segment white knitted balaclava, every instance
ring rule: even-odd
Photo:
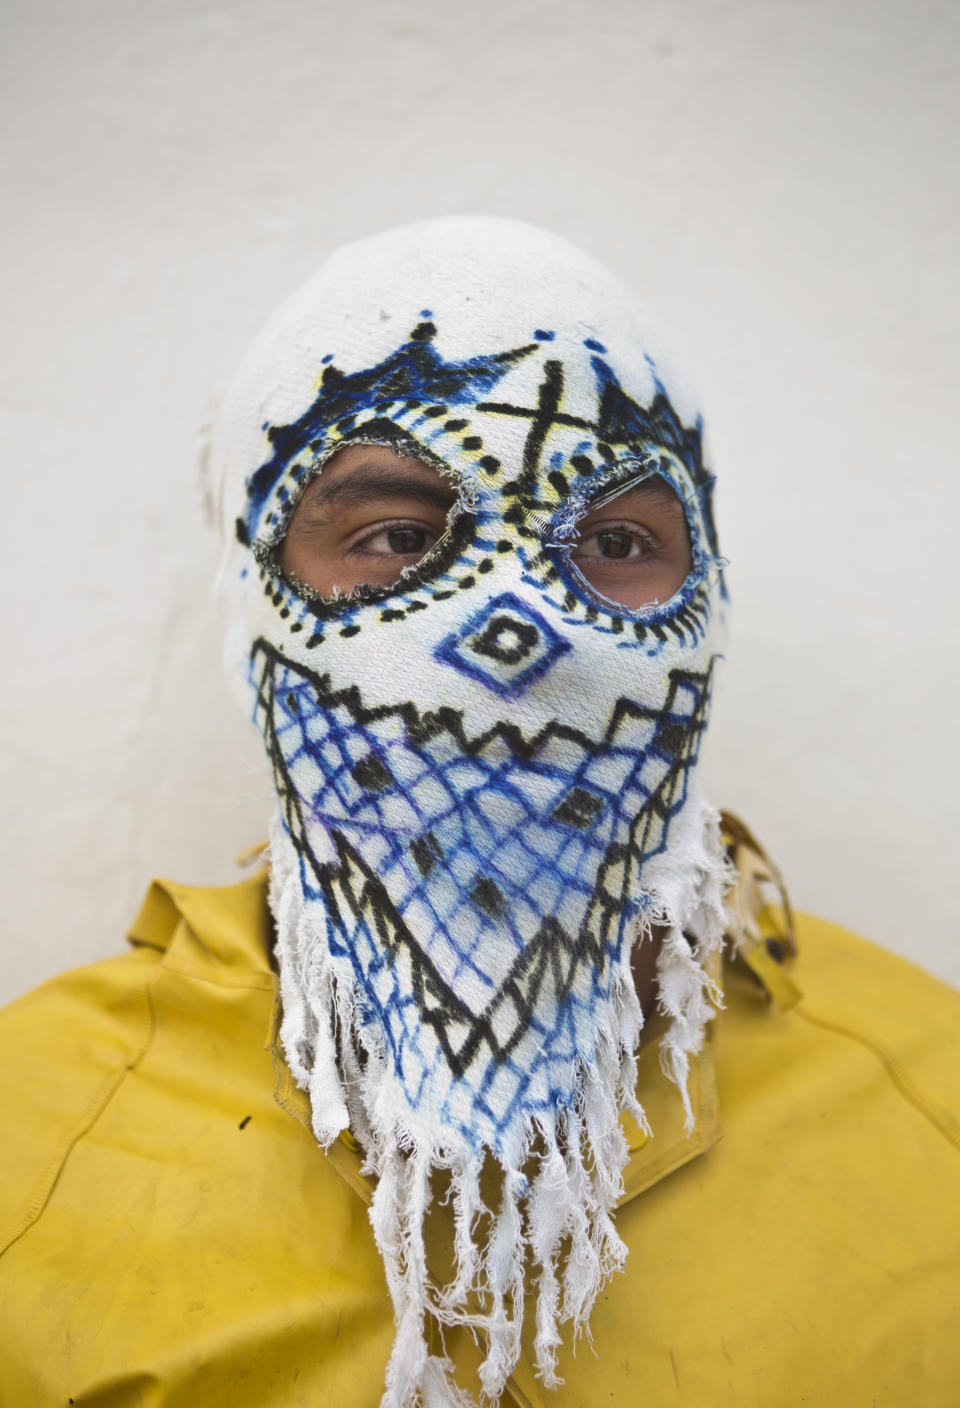
[[[721,942],[723,871],[715,814],[700,799],[696,761],[707,712],[721,592],[699,416],[647,345],[645,323],[624,287],[565,241],[511,221],[461,218],[420,223],[342,248],[280,311],[252,348],[226,404],[217,438],[228,543],[220,583],[230,621],[229,661],[268,749],[279,801],[270,849],[287,1061],[311,1099],[315,1136],[325,1146],[350,1126],[378,1180],[371,1215],[398,1322],[384,1404],[461,1402],[445,1360],[427,1351],[427,1324],[472,1326],[484,1338],[483,1393],[496,1400],[518,1356],[524,1299],[535,1301],[537,1366],[550,1385],[561,1323],[584,1327],[603,1281],[626,1256],[612,1219],[627,1153],[619,1112],[646,1123],[634,1093],[642,1016],[631,973],[631,950],[659,929],[659,1004],[671,1020],[660,1055],[686,1101],[685,1072],[714,1008],[706,960]],[[449,475],[459,493],[444,537],[394,585],[322,598],[281,574],[277,550],[302,491],[341,446],[384,443]],[[597,595],[570,559],[578,518],[625,483],[660,474],[684,502],[693,569],[671,600],[630,611]],[[442,1284],[430,1273],[423,1222],[441,1176],[454,1218],[455,1273]]]

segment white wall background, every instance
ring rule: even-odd
[[[4,939],[0,996],[9,997],[62,968],[116,952],[145,882],[158,871],[191,882],[230,882],[235,853],[263,837],[270,796],[255,737],[226,696],[209,588],[216,546],[203,521],[197,431],[257,323],[338,242],[406,219],[461,210],[511,214],[553,227],[589,248],[636,285],[686,357],[705,400],[720,483],[719,518],[734,597],[734,631],[706,760],[715,799],[743,812],[785,868],[798,906],[837,919],[959,984],[956,580],[960,9],[953,0],[492,0],[476,6],[446,0],[7,0],[0,11],[4,75],[0,131],[4,170],[2,362],[4,682],[1,698]]]

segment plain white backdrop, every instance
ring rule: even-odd
[[[733,598],[732,635],[705,759],[713,799],[742,813],[782,865],[798,907],[835,919],[959,984],[957,462],[960,8],[951,0],[494,0],[473,7],[446,0],[166,0],[8,0],[2,7],[2,359],[4,682],[2,694],[3,900],[6,919],[0,997],[8,998],[61,969],[115,953],[151,875],[202,883],[230,883],[236,853],[264,837],[271,797],[257,738],[226,693],[210,589],[218,548],[205,519],[199,447],[216,396],[262,318],[339,242],[401,221],[450,212],[504,213],[555,228],[606,261],[639,290],[702,391],[719,485],[719,521]]]

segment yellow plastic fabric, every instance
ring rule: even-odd
[[[133,928],[131,953],[48,983],[0,1014],[0,1403],[5,1408],[172,1406],[179,1408],[375,1408],[393,1331],[383,1274],[367,1220],[368,1186],[348,1138],[324,1155],[305,1127],[307,1106],[275,1048],[275,1008],[264,878],[219,891],[155,883]],[[828,924],[800,916],[791,983],[802,996],[784,1012],[743,969],[726,969],[726,1007],[693,1077],[698,1129],[685,1140],[676,1094],[663,1080],[652,1045],[641,1062],[640,1096],[655,1128],[650,1140],[636,1130],[618,1227],[631,1249],[627,1270],[605,1290],[592,1319],[596,1356],[585,1343],[560,1355],[565,1387],[546,1392],[524,1358],[503,1401],[521,1405],[649,1405],[653,1408],[788,1408],[792,1405],[953,1408],[960,1400],[960,997],[908,965]],[[456,1339],[447,1345],[470,1384],[474,1351]]]

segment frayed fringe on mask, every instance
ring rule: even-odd
[[[489,1208],[481,1191],[481,1160],[450,1128],[428,1129],[408,1110],[383,1054],[360,1027],[350,964],[330,957],[323,916],[303,904],[297,855],[278,820],[272,839],[271,905],[277,922],[283,1008],[282,1039],[293,1076],[310,1095],[316,1139],[325,1148],[348,1126],[368,1154],[364,1169],[378,1178],[370,1216],[394,1308],[396,1331],[381,1408],[471,1408],[473,1400],[454,1384],[450,1362],[427,1351],[427,1315],[442,1327],[462,1327],[482,1337],[487,1352],[480,1370],[483,1400],[496,1403],[520,1355],[527,1265],[536,1285],[535,1363],[547,1387],[559,1386],[555,1365],[564,1323],[589,1336],[589,1315],[606,1280],[624,1264],[627,1251],[612,1222],[628,1153],[619,1118],[622,1110],[650,1132],[636,1097],[637,1049],[643,1021],[629,966],[635,931],[615,972],[612,997],[597,1019],[594,1062],[578,1066],[573,1105],[544,1116],[525,1116],[516,1160],[499,1161],[499,1203]],[[660,1050],[663,1068],[680,1089],[690,1130],[694,1121],[685,1084],[691,1055],[698,1051],[720,995],[706,970],[707,956],[722,946],[727,869],[719,839],[719,817],[696,803],[686,808],[668,851],[650,863],[644,877],[649,902],[641,932],[661,924],[666,930],[657,965],[660,1007],[672,1020]],[[433,1174],[447,1175],[454,1222],[454,1276],[439,1288],[428,1274],[424,1227],[431,1201]],[[480,1245],[475,1234],[480,1223],[487,1229]]]

